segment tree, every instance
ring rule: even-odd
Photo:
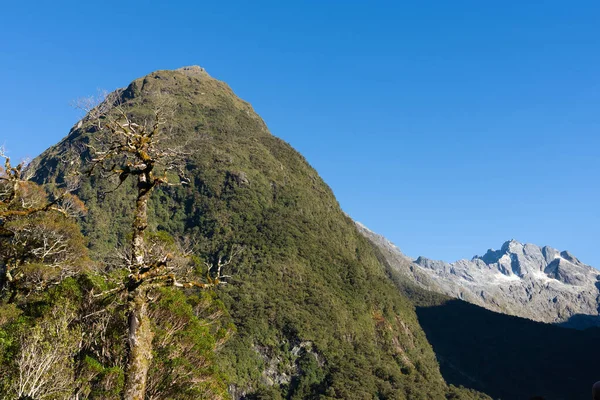
[[[166,147],[161,141],[168,135],[167,123],[172,116],[174,104],[169,97],[163,94],[154,95],[154,107],[145,120],[137,120],[121,106],[118,94],[113,94],[93,108],[87,108],[88,114],[87,120],[93,122],[97,131],[95,137],[96,143],[90,146],[93,156],[90,174],[98,173],[107,178],[116,179],[118,187],[132,177],[136,184],[136,192],[129,250],[124,260],[127,276],[126,281],[104,294],[108,295],[118,291],[125,291],[127,295],[128,329],[128,344],[129,348],[124,398],[133,400],[144,399],[146,391],[149,368],[152,360],[152,343],[154,336],[150,316],[150,304],[153,300],[153,291],[165,287],[190,288],[194,287],[202,289],[224,284],[222,270],[240,251],[233,247],[228,256],[219,258],[212,264],[207,264],[208,272],[204,283],[192,278],[194,269],[186,252],[166,250],[148,231],[148,202],[153,191],[157,186],[169,184],[169,176],[178,178],[178,184],[186,184],[182,159],[185,154],[179,149]]]
[[[12,167],[9,157],[0,148],[0,158],[4,158],[4,168],[0,167],[0,287],[4,296],[9,302],[14,301],[19,292],[25,294],[35,291],[40,291],[61,281],[66,277],[78,273],[86,265],[87,255],[85,241],[72,217],[85,214],[85,206],[69,189],[48,193],[40,186],[28,180],[25,162]]]
[[[14,376],[9,389],[13,398],[22,399],[50,399],[69,398],[75,387],[74,355],[78,352],[82,334],[80,326],[73,324],[77,313],[69,303],[54,306],[47,315],[29,329],[21,334],[19,339],[20,345],[19,352],[15,360]]]

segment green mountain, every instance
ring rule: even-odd
[[[226,84],[212,78],[200,67],[188,67],[173,71],[158,71],[136,80],[117,94],[122,107],[132,120],[143,121],[160,98],[168,98],[174,111],[168,125],[170,139],[163,143],[164,148],[177,148],[184,157],[183,171],[188,184],[183,186],[163,186],[152,195],[149,212],[152,231],[167,233],[176,238],[188,238],[189,245],[200,258],[217,257],[236,247],[244,250],[228,267],[229,284],[217,288],[216,294],[231,315],[236,331],[215,358],[233,398],[260,399],[403,399],[486,398],[479,393],[447,385],[440,372],[436,357],[418,321],[414,305],[390,280],[376,248],[356,230],[354,223],[341,210],[332,192],[306,160],[285,142],[271,135],[264,123],[249,104],[239,99]],[[60,143],[46,151],[30,164],[37,182],[51,185],[64,183],[78,172],[79,188],[76,192],[90,210],[81,223],[93,257],[110,265],[115,262],[116,251],[127,241],[135,190],[129,181],[119,187],[117,178],[86,174],[98,136],[97,128],[89,118],[83,118]]]

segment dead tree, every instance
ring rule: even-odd
[[[10,387],[12,398],[24,399],[59,398],[68,398],[76,385],[75,380],[73,355],[77,352],[82,333],[79,326],[71,326],[75,318],[75,311],[67,304],[55,307],[38,323],[20,336],[20,348],[15,361],[17,374]]]
[[[160,185],[174,184],[168,181],[167,174],[171,171],[180,178],[176,184],[186,184],[182,161],[184,154],[180,149],[170,148],[161,142],[166,134],[168,120],[173,117],[172,104],[168,97],[158,95],[154,98],[156,105],[151,116],[145,121],[136,121],[117,100],[119,96],[115,95],[89,111],[87,118],[97,125],[96,143],[90,146],[93,156],[90,174],[98,173],[116,178],[118,187],[130,177],[136,180],[136,195],[131,232],[130,250],[124,262],[128,274],[126,282],[101,296],[122,290],[127,292],[128,318],[128,358],[124,396],[128,400],[142,400],[145,396],[148,372],[152,357],[152,341],[154,336],[149,315],[152,289],[169,286],[183,288],[197,287],[202,289],[220,285],[227,276],[222,275],[222,268],[229,263],[238,251],[234,249],[228,257],[222,258],[214,265],[209,265],[206,281],[187,279],[182,271],[181,254],[174,254],[162,251],[147,241],[148,215],[148,203],[153,190]]]

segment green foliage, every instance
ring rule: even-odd
[[[61,360],[46,376],[63,383],[59,394],[42,398],[53,399],[66,399],[68,393],[89,399],[120,399],[124,385],[125,331],[125,320],[124,300],[101,297],[94,300],[92,293],[100,288],[110,289],[112,285],[98,275],[88,274],[64,280],[58,285],[37,294],[19,305],[7,304],[0,306],[0,392],[6,393],[6,399],[14,399],[19,373],[23,369],[18,362],[25,349],[42,357],[54,348],[62,349],[55,357]],[[155,351],[151,371],[148,396],[159,399],[223,398],[226,394],[225,378],[215,365],[216,353],[235,331],[222,302],[217,299],[214,292],[187,293],[173,289],[162,289],[157,295],[159,300],[152,305],[151,314],[155,329]],[[29,338],[35,338],[34,343],[28,343]],[[48,329],[61,323],[60,328]],[[60,316],[69,314],[68,320]]]
[[[479,400],[483,400],[490,399],[490,397],[474,390],[466,388],[462,385],[458,387],[453,385],[449,385],[449,392],[446,397],[449,400],[466,400],[470,399]]]
[[[67,276],[75,275],[87,269],[90,265],[87,255],[86,241],[81,232],[75,220],[53,209],[46,210],[34,208],[10,210],[4,212],[8,213],[12,211],[25,213],[0,217],[0,252],[0,283],[1,295],[5,301],[17,301],[32,292],[40,291],[59,282]],[[46,196],[39,193],[44,189],[26,181],[28,187],[35,187],[37,202],[43,204],[50,204]],[[29,213],[32,209],[37,211]]]
[[[154,326],[154,355],[149,378],[148,396],[154,398],[174,399],[217,398],[226,396],[226,388],[222,377],[215,368],[215,352],[228,337],[229,327],[225,318],[220,318],[226,311],[213,300],[210,293],[202,293],[187,297],[182,291],[171,288],[164,288],[159,291],[160,298],[151,305],[151,315]]]
[[[78,384],[83,388],[82,392],[90,399],[119,399],[124,385],[124,373],[123,369],[116,366],[110,367],[106,367],[97,360],[86,354],[81,363],[81,370]]]
[[[299,370],[297,375],[292,379],[289,390],[288,398],[295,400],[314,398],[318,398],[319,393],[323,391],[327,374],[322,365],[320,365],[318,357],[314,354],[304,351],[303,352],[296,362]]]

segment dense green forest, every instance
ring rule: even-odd
[[[144,290],[147,320],[140,322],[151,336],[146,398],[184,399],[201,398],[292,399],[376,399],[487,398],[482,393],[447,385],[440,373],[436,357],[418,321],[413,303],[393,286],[372,245],[357,232],[353,223],[341,210],[330,189],[300,155],[286,143],[272,136],[250,105],[237,98],[229,88],[196,67],[174,71],[160,71],[138,79],[93,110],[102,116],[87,115],[63,140],[29,164],[28,173],[52,195],[70,186],[87,209],[77,217],[90,254],[75,272],[57,278],[48,285],[6,298],[0,311],[0,352],[5,398],[120,398],[130,378],[132,350],[131,337],[132,295],[151,269],[137,269],[132,279],[132,251],[135,257],[136,222],[131,223],[139,209],[140,181],[126,178],[148,168],[148,161],[138,164],[119,153],[102,169],[91,169],[112,144],[106,125],[112,109],[122,112],[121,129],[140,129],[168,99],[170,113],[160,128],[160,148],[178,158],[178,163],[157,163],[151,176],[162,183],[152,190],[147,209],[148,227],[143,233],[145,257],[164,255],[165,266],[179,259],[178,271],[198,283],[180,286],[174,274],[163,274],[164,284]],[[63,381],[60,391],[50,391],[50,384],[28,394],[16,391],[26,351],[44,354],[59,347],[61,363],[42,374],[47,382]],[[219,281],[210,267],[223,264],[227,284]]]

